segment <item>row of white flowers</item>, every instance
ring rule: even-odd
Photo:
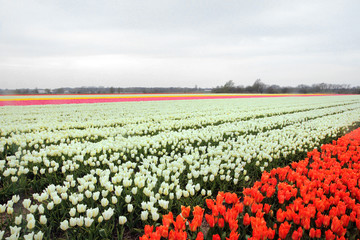
[[[286,98],[286,105],[279,98],[250,100],[243,99],[138,103],[123,103],[84,105],[69,105],[67,110],[64,106],[20,107],[8,112],[8,108],[1,109],[5,120],[14,122],[9,126],[1,124],[1,146],[3,158],[0,162],[1,192],[0,212],[9,218],[8,223],[1,223],[5,228],[0,235],[8,234],[9,238],[42,239],[44,235],[48,238],[57,234],[72,238],[84,238],[98,234],[109,236],[115,228],[132,227],[157,220],[172,207],[188,203],[200,203],[204,197],[212,195],[214,191],[234,189],[243,186],[255,175],[314,147],[329,139],[336,137],[360,119],[360,98],[356,96],[336,96],[309,98]],[[16,192],[20,186],[39,190],[21,200]],[[56,226],[65,231],[55,233],[50,230]],[[24,211],[20,212],[15,208],[20,202]],[[15,122],[16,117],[23,121]]]
[[[124,126],[122,127],[113,127],[93,128],[82,130],[69,129],[66,131],[57,131],[53,132],[49,131],[44,131],[33,133],[14,134],[10,137],[2,139],[1,143],[2,149],[7,145],[15,144],[23,148],[29,147],[33,147],[37,150],[48,145],[62,143],[67,145],[80,142],[84,143],[93,142],[92,140],[100,138],[107,140],[112,140],[115,138],[116,141],[126,142],[125,145],[135,139],[123,139],[128,129]],[[353,104],[349,104],[344,106],[345,105],[322,109],[317,108],[313,110],[302,111],[298,111],[293,114],[288,114],[276,115],[273,117],[259,118],[251,119],[251,121],[233,121],[214,126],[212,125],[208,125],[207,130],[222,135],[226,132],[241,132],[245,133],[251,131],[256,132],[265,128],[275,127],[286,124],[291,124],[291,122],[296,122],[329,114],[333,114],[346,109],[357,108],[357,103]],[[196,139],[198,134],[193,132],[199,132],[197,129],[191,128],[190,131],[181,131],[182,134],[187,134]],[[145,141],[150,142],[152,138],[152,135],[144,135],[145,137],[140,139]],[[193,125],[200,124],[196,119],[192,121]],[[169,133],[170,132],[161,130],[162,135]],[[163,124],[166,125],[167,121],[163,120]],[[264,114],[263,111],[257,114]],[[171,134],[176,131],[172,130]],[[100,145],[104,145],[102,141]],[[159,127],[155,130],[158,131]],[[155,124],[157,127],[159,124]]]
[[[2,114],[0,121],[0,131],[2,136],[9,134],[29,132],[54,131],[61,133],[55,130],[82,129],[88,129],[95,130],[99,128],[113,127],[120,126],[127,129],[127,134],[132,132],[137,134],[161,130],[171,130],[175,128],[209,125],[219,122],[225,122],[236,121],[259,116],[266,115],[283,114],[287,112],[304,111],[316,108],[328,107],[332,105],[340,105],[354,101],[350,99],[337,99],[330,104],[325,101],[321,101],[314,99],[310,106],[307,100],[287,101],[287,103],[276,104],[279,99],[274,99],[264,102],[257,99],[249,100],[244,99],[240,102],[233,101],[229,103],[219,99],[214,107],[213,100],[204,100],[203,104],[194,103],[190,101],[184,101],[180,104],[176,103],[169,105],[163,102],[157,102],[158,108],[154,108],[152,103],[145,102],[140,106],[134,107],[134,103],[125,103],[115,105],[117,111],[113,111],[114,104],[81,105],[81,111],[78,106],[72,106],[66,105],[34,107],[29,106],[13,108],[14,107],[3,107],[0,111]],[[17,121],[16,125],[8,123],[15,120]],[[38,111],[46,111],[46,115]],[[274,110],[274,104],[277,106]]]

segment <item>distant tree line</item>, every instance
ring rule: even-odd
[[[130,93],[204,93],[208,92],[219,93],[265,93],[269,94],[284,93],[327,93],[350,94],[360,94],[360,86],[352,87],[347,84],[328,84],[324,83],[314,84],[310,86],[308,85],[302,84],[295,87],[284,87],[277,85],[269,85],[265,84],[258,78],[251,86],[235,86],[234,80],[229,80],[222,86],[218,86],[215,88],[199,88],[196,86],[192,88],[170,87],[155,87],[151,88],[143,87],[131,87],[127,88],[113,87],[81,87],[69,88],[41,89],[37,88],[33,89],[26,88],[18,89],[0,89],[0,94],[4,95],[9,94],[107,94]]]
[[[223,85],[212,89],[212,93],[265,93],[269,94],[286,93],[301,93],[305,94],[310,93],[326,93],[349,94],[360,94],[360,86],[352,87],[347,84],[332,84],[322,83],[309,85],[301,84],[295,87],[282,87],[278,85],[270,85],[264,84],[259,78],[253,83],[255,84],[246,87],[242,86],[235,86],[234,80],[230,80]]]
[[[194,88],[189,88],[171,87],[167,88],[163,87],[156,87],[152,88],[140,87],[118,88],[114,87],[86,87],[66,88],[44,89],[37,89],[39,88],[33,89],[26,88],[20,89],[0,89],[0,94],[49,94],[105,94],[128,93],[185,93],[206,92],[210,92],[212,89],[205,89],[199,88],[195,86]]]

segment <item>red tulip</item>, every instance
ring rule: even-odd
[[[220,234],[215,234],[214,236],[213,234],[212,240],[221,240],[220,236],[218,235]]]
[[[309,232],[309,237],[311,238],[315,238],[316,236],[316,232],[314,228],[311,228]]]
[[[277,211],[276,215],[277,219],[278,222],[282,223],[285,219],[285,214],[282,210],[281,208]]]
[[[270,228],[269,227],[267,234],[268,232],[267,237],[269,239],[274,239],[275,235],[275,230],[274,230]]]
[[[327,227],[328,225],[329,227],[330,221],[330,217],[326,215],[324,215],[323,220],[323,226]]]
[[[204,238],[204,234],[202,232],[198,232],[196,239],[197,240],[203,240]]]
[[[325,232],[325,236],[326,240],[331,240],[335,239],[335,236],[331,230],[330,229]]]
[[[268,214],[270,210],[271,206],[270,205],[266,203],[266,205],[265,203],[263,209],[266,214]]]
[[[279,230],[279,236],[281,239],[285,239],[291,227],[291,225],[286,221],[280,225]]]
[[[235,206],[235,208],[238,212],[240,215],[243,211],[244,205],[243,203],[236,203]]]
[[[243,220],[243,224],[246,226],[248,226],[250,223],[250,218],[248,213],[247,212],[244,216]]]
[[[231,231],[236,231],[238,227],[238,220],[232,219],[230,219],[228,223],[229,223],[229,227]]]
[[[225,224],[224,219],[223,218],[219,218],[218,221],[218,223],[217,223],[220,228],[223,228]]]

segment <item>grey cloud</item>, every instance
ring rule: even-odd
[[[215,86],[221,84],[229,79],[239,79],[239,84],[250,84],[257,78],[262,78],[265,82],[283,85],[288,84],[290,79],[296,84],[318,81],[344,81],[356,85],[355,74],[359,75],[360,37],[360,29],[356,26],[359,21],[360,2],[354,0],[310,1],[214,1],[167,1],[163,0],[145,1],[126,1],[112,0],[99,2],[95,0],[59,1],[31,0],[33,1],[17,0],[9,1],[0,0],[0,79],[10,86],[18,87],[30,79],[45,79],[38,81],[39,87],[48,79],[52,79],[54,86],[59,84],[60,79],[72,79],[68,83],[72,85],[76,77],[80,86],[89,79],[98,80],[100,86],[103,80],[116,85],[127,84],[127,81],[117,79],[131,79],[131,83],[139,86],[149,84],[145,79],[151,79],[151,84],[159,86],[164,83],[187,87],[192,78],[202,82],[197,85]]]

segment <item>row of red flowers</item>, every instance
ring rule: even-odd
[[[215,200],[206,199],[207,210],[198,206],[194,207],[191,216],[191,207],[182,207],[181,214],[175,217],[171,212],[162,216],[162,225],[156,227],[145,225],[145,233],[139,240],[158,239],[284,239],[306,239],[310,238],[333,239],[355,239],[360,238],[360,128],[329,144],[323,145],[320,152],[316,149],[308,153],[308,158],[299,162],[295,162],[285,168],[278,168],[262,174],[261,180],[256,182],[251,188],[244,189],[243,195],[239,197],[235,194],[219,192]]]

